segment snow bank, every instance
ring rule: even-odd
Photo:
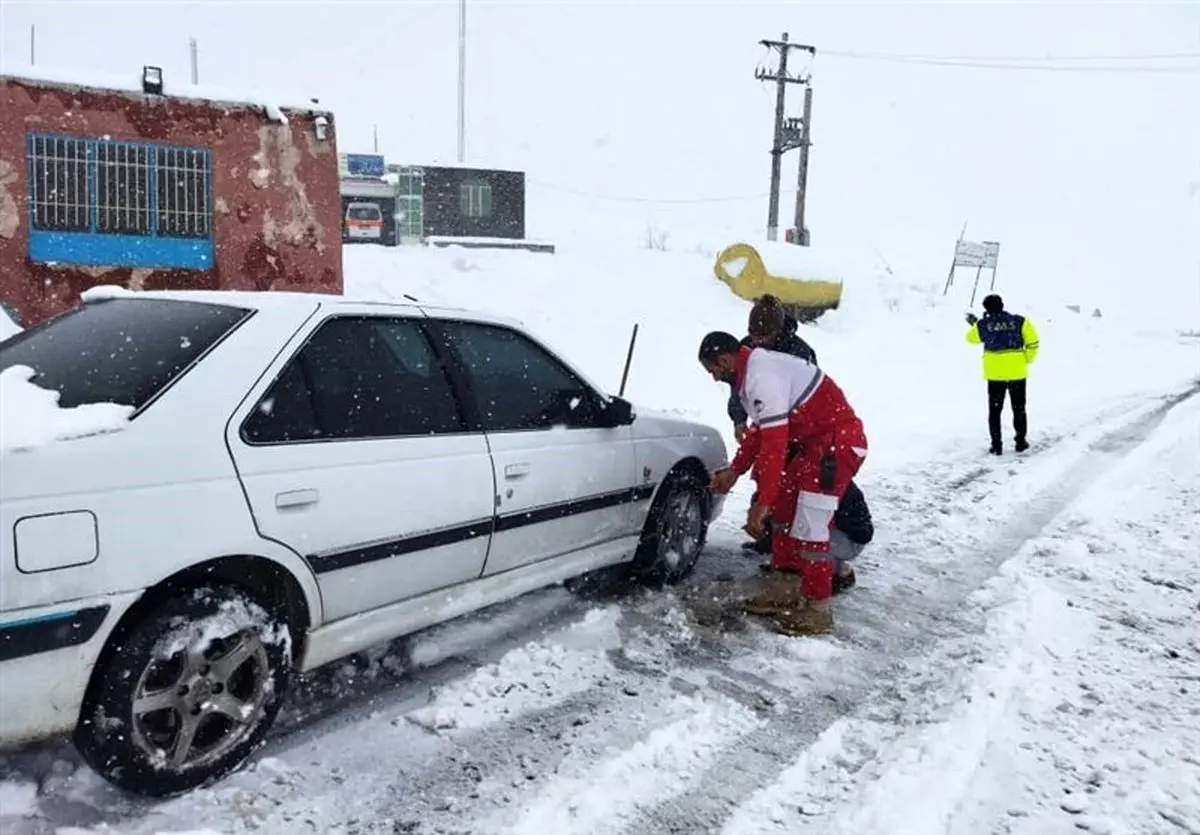
[[[32,815],[36,809],[38,786],[32,782],[20,782],[0,781],[0,812],[6,817],[15,818]]]
[[[700,420],[726,431],[726,443],[733,448],[732,428],[725,411],[727,391],[712,381],[695,360],[696,347],[707,330],[745,331],[749,307],[713,275],[713,259],[702,253],[564,248],[554,255],[492,250],[356,247],[344,253],[346,295],[400,301],[406,293],[428,304],[484,309],[520,321],[563,353],[598,385],[617,392],[633,324],[641,324],[626,393],[637,405]],[[799,331],[866,421],[872,451],[863,478],[880,469],[923,462],[951,452],[987,447],[985,394],[980,348],[966,344],[965,298],[943,296],[944,276],[900,276],[880,267],[869,250],[847,253],[842,306]],[[1200,353],[1170,329],[1135,331],[1117,317],[1087,318],[1036,298],[1012,297],[1008,306],[1032,318],[1040,333],[1041,350],[1029,382],[1031,431],[1040,438],[1054,426],[1076,426],[1077,416],[1129,397],[1154,397],[1195,379]]]
[[[123,430],[133,411],[132,407],[109,403],[87,404],[67,409],[58,407],[60,393],[42,388],[31,382],[36,372],[27,366],[17,365],[0,372],[0,454],[42,446],[55,441],[66,440]]]
[[[261,107],[271,120],[287,124],[284,109],[310,113],[320,113],[326,110],[309,99],[295,96],[286,97],[215,86],[186,84],[181,74],[177,82],[164,72],[163,95],[174,98],[202,100],[218,105]],[[142,94],[142,67],[132,68],[128,76],[99,73],[93,70],[62,66],[50,67],[26,64],[5,65],[0,75],[24,81],[42,82],[73,87],[103,89]]]
[[[7,339],[23,330],[19,327],[0,306],[0,341]]]

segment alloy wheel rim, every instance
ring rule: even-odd
[[[253,732],[272,691],[273,681],[266,647],[258,634],[246,630],[212,641],[197,627],[185,648],[168,654],[160,641],[136,684],[131,707],[134,743],[153,761],[176,771],[209,765],[226,756]]]
[[[659,544],[660,557],[667,566],[674,569],[691,561],[698,551],[703,528],[703,516],[698,498],[690,493],[684,493],[673,497],[668,506],[668,512],[663,514],[663,523],[660,531]]]

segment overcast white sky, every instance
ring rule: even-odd
[[[809,217],[814,243],[850,235],[866,236],[898,269],[922,278],[944,274],[946,256],[965,219],[969,236],[1002,241],[1000,285],[1015,293],[1044,290],[1112,304],[1144,305],[1147,297],[1200,320],[1200,59],[1066,61],[1068,56],[1200,55],[1200,3],[976,3],[490,2],[468,0],[468,159],[527,170],[530,181],[529,235],[567,240],[588,234],[632,243],[649,221],[670,229],[677,246],[690,246],[708,231],[765,226],[772,92],[752,74],[767,57],[758,40],[781,35],[817,45]],[[374,125],[389,161],[453,162],[456,142],[457,1],[390,2],[6,0],[0,4],[0,72],[28,62],[29,24],[36,24],[38,64],[136,76],[142,64],[162,65],[169,90],[188,80],[187,38],[200,40],[201,83],[319,98],[337,115],[340,150],[370,152]],[[1042,69],[999,69],[907,63],[845,53],[1017,58]],[[784,194],[784,218],[791,216],[791,196]],[[785,183],[794,181],[794,164],[785,167]],[[1166,66],[1191,72],[1146,72]]]

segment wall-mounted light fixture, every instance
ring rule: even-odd
[[[326,141],[328,134],[329,122],[328,118],[323,115],[318,115],[314,120],[314,130],[315,138],[319,141]]]
[[[161,67],[148,66],[144,66],[143,71],[142,85],[144,93],[151,95],[163,95],[163,76]]]

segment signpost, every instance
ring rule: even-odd
[[[976,274],[970,304],[973,307],[980,277],[983,269],[989,269],[991,273],[990,290],[994,290],[1000,245],[997,241],[982,241],[978,242],[965,240],[961,235],[956,245],[944,293],[945,296],[953,282],[955,271],[958,267],[976,267]]]

